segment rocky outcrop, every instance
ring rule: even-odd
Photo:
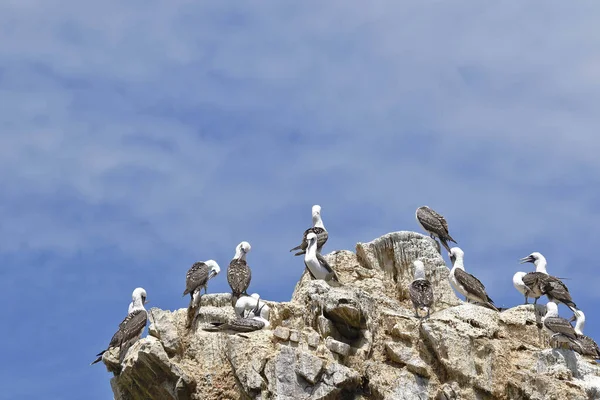
[[[131,347],[121,367],[115,359],[115,352],[105,352],[104,361],[108,369],[116,373],[111,382],[117,400],[158,399],[432,399],[600,399],[600,370],[595,362],[587,360],[569,350],[549,349],[545,335],[537,328],[545,306],[522,305],[499,313],[477,305],[463,303],[455,295],[448,282],[448,271],[434,240],[414,232],[397,232],[388,234],[371,242],[357,244],[356,253],[345,251],[334,252],[325,256],[339,275],[343,287],[332,287],[305,274],[297,285],[290,302],[269,302],[271,329],[241,334],[202,331],[202,327],[213,321],[224,322],[234,317],[229,294],[212,294],[203,296],[197,325],[186,330],[186,310],[166,311],[154,308],[150,314],[149,335]],[[435,300],[430,319],[416,319],[406,289],[412,278],[412,262],[415,258],[423,261],[434,288]]]

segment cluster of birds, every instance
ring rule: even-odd
[[[600,360],[600,349],[593,339],[583,334],[585,322],[585,314],[576,307],[567,287],[560,279],[547,273],[547,262],[544,256],[538,252],[534,252],[520,260],[520,263],[533,263],[536,271],[530,272],[516,272],[513,277],[513,285],[525,298],[525,304],[528,304],[528,299],[533,297],[535,305],[541,296],[547,296],[546,312],[541,321],[543,328],[550,337],[550,344],[555,345],[565,345],[569,348],[585,356]],[[449,247],[448,242],[458,243],[449,235],[448,225],[444,217],[427,206],[417,208],[416,218],[425,231],[429,232],[431,239],[437,238],[446,249],[452,263],[452,267],[449,274],[449,281],[454,290],[466,297],[466,301],[476,303],[496,311],[500,311],[489,296],[480,280],[465,271],[464,262],[464,252],[458,247]],[[417,260],[413,262],[415,269],[413,280],[409,287],[409,294],[413,303],[417,318],[419,309],[426,309],[429,317],[429,310],[433,302],[433,291],[431,283],[426,279],[424,266],[421,261]],[[568,320],[559,316],[558,309],[559,302],[565,305],[573,312],[572,318]],[[575,326],[570,325],[575,321]]]
[[[513,278],[514,285],[525,297],[525,305],[529,298],[535,298],[534,303],[544,295],[548,297],[547,310],[542,322],[544,328],[556,343],[566,343],[574,350],[596,359],[600,359],[600,350],[594,340],[582,334],[585,318],[583,311],[577,309],[565,284],[558,278],[549,275],[546,270],[546,259],[538,252],[521,259],[521,263],[530,262],[537,268],[533,273],[517,272]],[[236,246],[235,254],[227,269],[227,280],[231,290],[231,302],[237,318],[226,323],[216,322],[203,329],[207,331],[222,331],[251,332],[269,327],[270,307],[255,293],[248,295],[247,291],[251,281],[251,270],[245,258],[252,247],[245,240]],[[457,243],[449,234],[448,225],[444,217],[427,206],[422,206],[416,210],[416,219],[433,240],[437,239],[448,252],[452,265],[449,276],[450,285],[469,301],[499,311],[487,294],[484,285],[474,276],[464,270],[464,252],[458,247],[449,247],[448,242]],[[312,279],[325,280],[330,286],[342,286],[337,274],[321,254],[322,249],[329,238],[321,217],[321,207],[315,204],[312,208],[312,226],[304,232],[301,244],[291,249],[295,256],[304,255],[304,264]],[[106,351],[115,347],[119,349],[119,360],[121,364],[127,351],[141,336],[147,322],[148,315],[144,306],[147,302],[144,288],[136,288],[133,292],[127,315],[112,338],[107,349],[97,354],[92,364],[99,362]],[[190,295],[190,302],[188,306],[186,327],[190,328],[198,316],[203,288],[206,295],[209,281],[220,273],[220,267],[215,260],[195,262],[187,272],[183,296]],[[425,267],[422,261],[416,259],[413,264],[415,268],[413,279],[408,288],[416,315],[419,319],[419,309],[426,310],[428,318],[434,297],[432,283],[426,278]],[[557,303],[563,303],[573,311],[574,317],[569,321],[559,316]],[[570,324],[576,320],[575,328]]]

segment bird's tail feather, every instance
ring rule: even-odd
[[[96,364],[97,363],[101,361],[102,359],[103,354],[107,351],[105,350],[101,352],[96,355],[97,357],[97,359],[93,361],[90,365]]]
[[[449,234],[446,239],[449,241],[454,243],[457,244],[457,243]]]
[[[440,242],[450,254],[451,250],[445,238],[438,237]]]
[[[232,293],[231,299],[231,303],[232,307],[235,307],[235,305],[238,299],[239,299],[239,295],[234,293]]]

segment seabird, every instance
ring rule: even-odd
[[[458,243],[450,236],[447,222],[443,216],[427,206],[421,206],[416,211],[416,219],[425,231],[427,231],[433,240],[436,236],[449,253],[451,250],[447,242]]]
[[[580,310],[574,310],[574,314],[569,322],[576,320],[576,324],[574,330],[577,336],[577,339],[581,345],[582,355],[591,357],[594,359],[600,359],[600,349],[597,343],[591,338],[583,334],[583,330],[585,325],[585,317],[584,313]]]
[[[267,328],[270,326],[270,322],[266,319],[260,316],[262,310],[261,309],[265,304],[259,305],[259,301],[253,310],[244,312],[244,316],[240,318],[239,316],[229,322],[225,323],[213,322],[211,327],[202,328],[206,331],[221,331],[230,330],[238,332],[250,332]]]
[[[540,252],[533,252],[528,256],[521,259],[519,263],[532,263],[536,266],[536,271],[525,274],[522,278],[523,283],[528,290],[526,296],[535,298],[534,304],[536,304],[538,298],[543,295],[547,296],[549,300],[565,304],[573,311],[576,309],[576,305],[573,301],[567,287],[560,279],[548,274],[546,268],[547,262],[545,257]]]
[[[220,272],[220,268],[216,261],[212,260],[208,260],[204,262],[196,262],[191,266],[186,275],[186,288],[183,293],[183,296],[190,294],[190,302],[188,308],[188,316],[187,327],[191,326],[196,316],[197,310],[200,304],[202,287],[207,294],[207,284],[210,279],[216,276]]]
[[[321,254],[317,252],[317,235],[312,232],[307,235],[308,247],[305,254],[304,261],[306,267],[312,278],[324,280],[332,286],[342,286],[336,273]]]
[[[246,261],[246,255],[251,249],[249,242],[243,241],[236,248],[236,252],[227,269],[227,281],[232,290],[232,305],[234,308],[238,299],[242,294],[247,295],[247,289],[251,280],[251,271]]]
[[[513,285],[519,292],[525,296],[525,303],[523,304],[528,304],[528,298],[530,297],[535,299],[533,304],[536,304],[539,297],[535,296],[533,290],[524,284],[523,278],[527,273],[519,271],[514,274],[513,279]]]
[[[415,309],[415,314],[417,318],[419,318],[418,309],[427,309],[427,318],[430,314],[430,308],[433,302],[433,291],[431,282],[426,279],[425,272],[425,268],[423,262],[419,260],[415,260],[413,264],[415,268],[413,280],[409,286],[409,294]]]
[[[135,343],[141,336],[147,321],[147,313],[144,304],[147,303],[146,296],[146,291],[142,288],[136,288],[133,293],[133,305],[131,311],[123,321],[121,322],[117,331],[113,336],[106,350],[97,354],[97,359],[93,361],[90,366],[102,360],[103,354],[111,348],[119,347],[119,362],[122,363],[129,347]]]
[[[318,205],[314,205],[312,208],[312,220],[313,226],[305,231],[303,235],[303,239],[301,244],[297,246],[289,251],[301,250],[293,255],[297,256],[300,255],[305,254],[306,250],[308,247],[308,242],[307,237],[309,233],[315,233],[317,236],[317,251],[320,255],[323,245],[327,242],[328,238],[328,233],[325,228],[323,222],[321,218],[321,207]]]
[[[550,344],[555,340],[559,343],[567,343],[570,345],[574,345],[581,350],[581,345],[577,339],[577,335],[575,331],[568,320],[559,316],[558,311],[558,307],[556,303],[552,301],[549,301],[546,306],[546,313],[542,320],[542,324],[545,331],[550,334]]]
[[[249,296],[243,296],[238,299],[235,305],[235,312],[237,316],[242,317],[244,316],[246,312],[254,310],[256,308],[260,298],[259,294],[254,293]],[[260,309],[260,314],[259,316],[268,320],[270,316],[270,307],[266,303],[262,302]]]
[[[450,251],[449,256],[453,264],[453,267],[450,272],[449,277],[450,282],[454,289],[466,297],[467,302],[474,301],[494,310],[499,311],[490,297],[486,293],[484,285],[475,277],[465,271],[464,264],[464,252],[458,247],[453,247]]]

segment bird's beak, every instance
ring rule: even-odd
[[[149,301],[147,298],[144,303],[144,304],[148,304],[149,302]]]
[[[209,275],[209,279],[210,279],[214,278],[217,274],[215,271],[211,271]]]
[[[534,262],[534,258],[532,256],[528,256],[520,259],[520,264],[531,262]]]
[[[456,258],[453,254],[449,253],[448,255],[452,263],[454,264],[455,260],[456,262]]]
[[[576,320],[577,318],[574,314],[569,320],[569,322],[577,321]]]

